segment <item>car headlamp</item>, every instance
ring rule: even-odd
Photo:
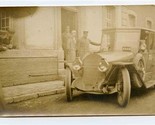
[[[106,72],[107,71],[109,67],[109,63],[104,59],[103,58],[99,64],[98,69],[100,72]]]
[[[73,63],[73,69],[76,70],[80,70],[82,67],[82,62],[78,56]]]
[[[75,70],[80,70],[81,68],[81,66],[77,64],[78,65],[74,65],[73,68]]]

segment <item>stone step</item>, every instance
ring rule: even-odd
[[[52,81],[44,82],[29,84],[13,86],[9,87],[5,87],[3,88],[4,96],[6,103],[11,103],[18,102],[26,100],[40,97],[48,95],[58,94],[59,93],[63,93],[65,91],[64,86],[64,81],[56,80],[57,81]]]

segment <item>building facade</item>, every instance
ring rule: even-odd
[[[1,14],[3,18],[1,18],[1,30],[6,30],[5,25],[14,31],[13,45],[13,49],[8,50],[6,51],[0,52],[0,66],[1,84],[4,86],[10,86],[28,83],[32,83],[52,80],[59,79],[59,76],[64,73],[63,51],[61,47],[61,26],[60,15],[61,9],[52,7],[44,7],[24,8],[1,8]]]
[[[63,79],[65,74],[64,67],[64,53],[62,47],[62,43],[61,36],[64,31],[66,26],[70,26],[71,30],[77,30],[78,38],[81,37],[84,30],[89,30],[89,38],[93,41],[99,43],[101,42],[102,30],[109,28],[122,28],[141,27],[151,29],[155,29],[155,15],[154,17],[155,7],[153,6],[113,6],[77,7],[71,7],[48,7],[12,8],[0,8],[0,30],[5,30],[9,29],[14,30],[13,49],[8,50],[6,51],[0,52],[0,68],[1,84],[4,86],[10,86],[22,84],[39,82],[52,80],[59,79]],[[94,50],[99,49],[91,45],[91,49]]]

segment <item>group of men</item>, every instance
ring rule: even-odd
[[[75,30],[72,30],[70,33],[70,28],[71,27],[67,26],[65,31],[62,35],[62,47],[64,51],[64,57],[67,62],[72,62],[74,61],[76,57],[80,57],[82,59],[85,55],[85,54],[89,52],[89,44],[95,45],[96,46],[100,46],[100,44],[93,42],[89,39],[88,38],[88,31],[83,31],[83,36],[79,39],[77,39],[77,34]]]

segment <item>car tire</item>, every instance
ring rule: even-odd
[[[128,71],[127,68],[124,68],[120,69],[118,76],[117,85],[118,92],[117,99],[117,100],[120,106],[124,107],[128,104],[130,99],[131,87],[130,76]]]
[[[71,79],[71,69],[70,71],[69,67],[66,67],[66,75],[65,80],[66,94],[67,100],[68,102],[72,101],[73,95],[73,89],[71,87],[72,80]]]

